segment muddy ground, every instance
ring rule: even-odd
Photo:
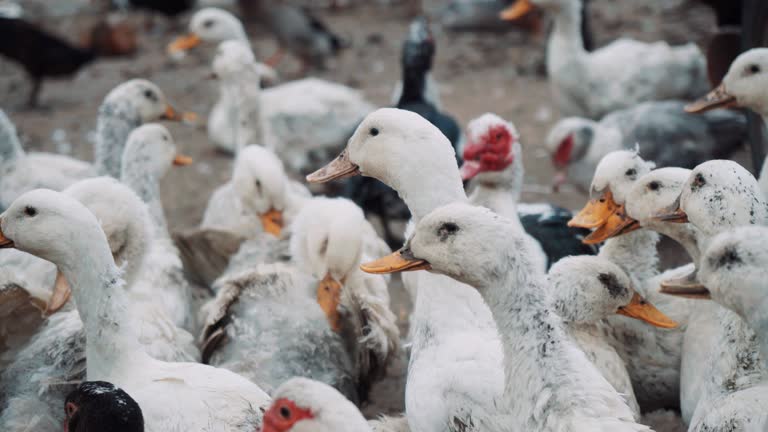
[[[550,192],[552,169],[542,149],[542,141],[548,129],[558,118],[544,72],[544,49],[546,34],[531,35],[515,30],[502,33],[450,33],[436,26],[437,56],[433,75],[440,85],[444,108],[463,124],[485,112],[492,111],[512,121],[521,132],[526,170],[526,188],[522,196],[525,202],[550,201],[572,209],[580,207],[585,201],[584,193],[565,187],[558,195]],[[27,149],[61,152],[91,161],[97,107],[107,92],[121,81],[136,77],[148,78],[158,84],[176,107],[200,113],[204,119],[215,98],[215,84],[205,79],[210,51],[201,50],[179,62],[173,62],[165,56],[165,45],[184,30],[188,16],[181,17],[175,24],[157,16],[153,26],[147,27],[148,14],[132,13],[129,17],[140,25],[140,51],[132,58],[99,60],[70,80],[46,82],[42,92],[42,109],[25,109],[29,85],[19,67],[0,59],[0,90],[4,96],[0,104],[17,125]],[[319,10],[328,24],[353,44],[329,69],[316,75],[359,88],[375,104],[388,105],[393,85],[399,77],[399,49],[411,16],[411,7],[397,3],[386,5],[370,0],[337,11]],[[589,6],[590,24],[597,47],[623,36],[649,41],[666,40],[672,43],[696,42],[703,48],[716,27],[711,11],[694,0],[592,0]],[[172,170],[162,183],[164,203],[171,229],[192,227],[199,223],[210,192],[229,177],[232,159],[213,150],[203,128],[169,122],[169,127],[182,151],[195,159],[195,165]],[[34,5],[35,17],[47,28],[74,41],[78,40],[82,28],[95,19],[94,14],[79,6],[86,0],[31,1]],[[258,57],[267,58],[276,47],[269,34],[250,24],[247,29]],[[296,74],[298,62],[288,60],[278,69],[288,80]],[[403,295],[395,295],[395,310],[406,319],[409,307]],[[432,10],[444,2],[424,1],[427,10]]]

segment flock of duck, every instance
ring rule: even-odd
[[[213,192],[199,228],[170,234],[158,185],[172,166],[190,164],[159,119],[182,120],[192,116],[172,109],[159,87],[143,78],[123,82],[107,94],[98,112],[94,163],[55,154],[24,152],[11,119],[0,111],[0,297],[0,428],[4,431],[141,431],[417,431],[643,431],[656,418],[677,417],[692,431],[768,431],[768,291],[768,172],[759,179],[733,161],[721,159],[744,142],[746,125],[742,112],[717,108],[748,107],[768,119],[768,49],[751,49],[735,59],[721,85],[694,103],[685,103],[706,92],[704,57],[694,45],[680,47],[622,39],[590,53],[580,37],[581,0],[519,0],[502,13],[503,19],[517,19],[536,6],[555,16],[547,54],[547,71],[562,111],[571,116],[554,125],[545,142],[561,183],[568,180],[589,190],[591,200],[574,216],[548,204],[519,204],[523,178],[521,135],[511,122],[491,113],[479,115],[459,135],[457,122],[443,112],[430,71],[435,45],[424,19],[413,22],[402,54],[403,77],[394,98],[396,108],[377,108],[352,88],[312,77],[261,89],[277,78],[273,67],[256,61],[241,21],[227,11],[206,7],[193,15],[188,34],[168,46],[175,55],[202,43],[219,44],[211,65],[221,90],[207,123],[210,142],[235,156],[231,179]],[[367,190],[366,202],[380,202],[396,192],[411,215],[403,246],[394,252],[369,221],[370,209],[347,198],[313,195],[298,175],[313,184],[363,176],[381,181],[381,186],[350,182]],[[360,409],[403,351],[409,355],[403,415],[366,420]],[[392,273],[399,273],[413,304],[405,347],[388,296]],[[673,239],[690,255],[690,264],[660,272],[657,246],[662,234]]]

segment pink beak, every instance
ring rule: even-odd
[[[471,160],[465,160],[460,169],[461,176],[464,181],[472,179],[482,171],[481,165],[479,161]]]

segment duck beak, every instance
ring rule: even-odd
[[[711,293],[705,286],[698,281],[697,276],[697,272],[695,269],[693,272],[680,278],[667,280],[663,281],[661,284],[660,292],[669,295],[686,298],[697,299],[711,299]]]
[[[329,273],[319,282],[317,289],[317,299],[318,303],[325,314],[332,330],[339,331],[341,318],[338,308],[340,302],[340,298],[342,286],[340,282],[336,281]]]
[[[164,120],[177,121],[181,121],[190,123],[195,122],[198,120],[197,114],[192,112],[179,112],[175,109],[170,104],[166,104],[165,112],[159,117]]]
[[[636,230],[641,228],[640,222],[628,216],[627,216],[623,205],[618,208],[616,212],[609,216],[605,223],[594,231],[583,240],[583,244],[595,244],[600,243],[610,238],[619,236]]]
[[[581,211],[568,222],[567,226],[589,229],[598,227],[606,223],[610,216],[614,214],[620,206],[613,199],[612,193],[609,189],[602,193],[599,198],[590,200]]]
[[[283,217],[283,213],[280,211],[275,209],[271,209],[263,214],[259,215],[264,231],[275,236],[275,237],[279,237],[281,233],[284,224]]]
[[[464,160],[464,161],[460,169],[460,172],[462,180],[465,181],[472,179],[482,171],[481,165],[478,161],[470,160]]]
[[[175,166],[184,166],[189,165],[193,163],[193,159],[190,157],[185,155],[179,154],[177,154],[174,158],[172,164]]]
[[[15,247],[14,242],[6,237],[2,231],[2,218],[0,218],[0,249],[5,248],[13,248]]]
[[[394,253],[374,261],[363,264],[359,267],[365,272],[375,274],[384,274],[408,271],[427,270],[431,269],[431,265],[426,260],[415,258],[409,249],[402,249]]]
[[[358,166],[350,161],[346,148],[339,156],[325,166],[311,174],[307,175],[306,180],[310,183],[323,183],[328,181],[350,177],[361,174]]]
[[[534,7],[530,0],[517,0],[516,2],[502,11],[501,11],[499,16],[502,20],[509,21],[515,20],[520,18],[526,15],[532,11]]]
[[[669,207],[662,212],[658,214],[654,218],[655,220],[663,222],[676,223],[687,223],[689,222],[687,214],[682,209],[680,206],[680,197]]]
[[[173,54],[179,52],[186,51],[200,44],[202,40],[196,34],[192,33],[186,35],[178,37],[166,47],[169,54]]]
[[[637,293],[635,293],[632,298],[629,304],[618,308],[616,313],[622,315],[643,321],[654,326],[662,328],[674,328],[678,326],[676,322],[667,316],[646,300]]]
[[[48,302],[44,315],[49,316],[57,312],[67,303],[71,296],[71,287],[61,271],[57,271],[57,274],[52,294]]]
[[[736,98],[727,92],[723,83],[720,84],[720,85],[711,91],[705,96],[690,104],[686,105],[685,111],[689,113],[700,113],[718,108],[727,108],[739,106],[738,105]]]

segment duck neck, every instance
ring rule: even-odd
[[[641,229],[607,240],[598,255],[602,258],[608,259],[619,266],[640,283],[647,281],[658,274],[658,257],[656,245],[659,240],[659,235],[653,231]]]
[[[155,228],[154,232],[162,236],[169,237],[167,223],[164,213],[160,192],[160,176],[153,172],[146,164],[131,158],[127,158],[123,161],[120,179],[122,182],[133,190],[144,202],[147,206]]]
[[[129,104],[117,102],[104,102],[100,108],[97,123],[97,135],[95,147],[95,165],[99,175],[108,175],[114,178],[120,178],[121,161],[126,141],[131,132],[143,122],[136,111]]]
[[[0,126],[0,165],[11,164],[25,154],[19,140],[15,126],[7,118],[3,118],[4,122],[8,124]],[[0,111],[0,115],[2,115],[2,111]]]
[[[432,170],[435,174],[423,175],[417,180],[411,180],[402,179],[402,176],[395,176],[391,182],[383,182],[391,186],[405,202],[412,214],[413,219],[416,223],[436,208],[455,202],[467,202],[467,197],[463,187],[455,160],[453,170]],[[423,172],[423,168],[414,167],[407,172]]]
[[[70,265],[61,265],[60,269],[72,288],[77,308],[86,332],[86,353],[89,380],[108,377],[110,369],[123,359],[143,351],[137,339],[129,327],[130,318],[127,313],[128,300],[124,288],[121,270],[116,267],[105,238],[89,240],[86,233],[77,241],[88,246],[77,249],[86,251],[88,257],[81,257]]]
[[[428,72],[428,70],[424,70],[420,68],[410,67],[407,65],[403,65],[402,85],[403,85],[402,91],[398,105],[413,102],[424,102],[424,92],[425,94]]]
[[[554,27],[548,41],[547,62],[549,72],[557,70],[563,65],[567,64],[571,67],[576,66],[572,60],[586,54],[584,47],[583,38],[581,32],[581,27],[582,21],[581,10],[583,6],[580,2],[569,2],[570,4],[559,7],[554,14]]]

